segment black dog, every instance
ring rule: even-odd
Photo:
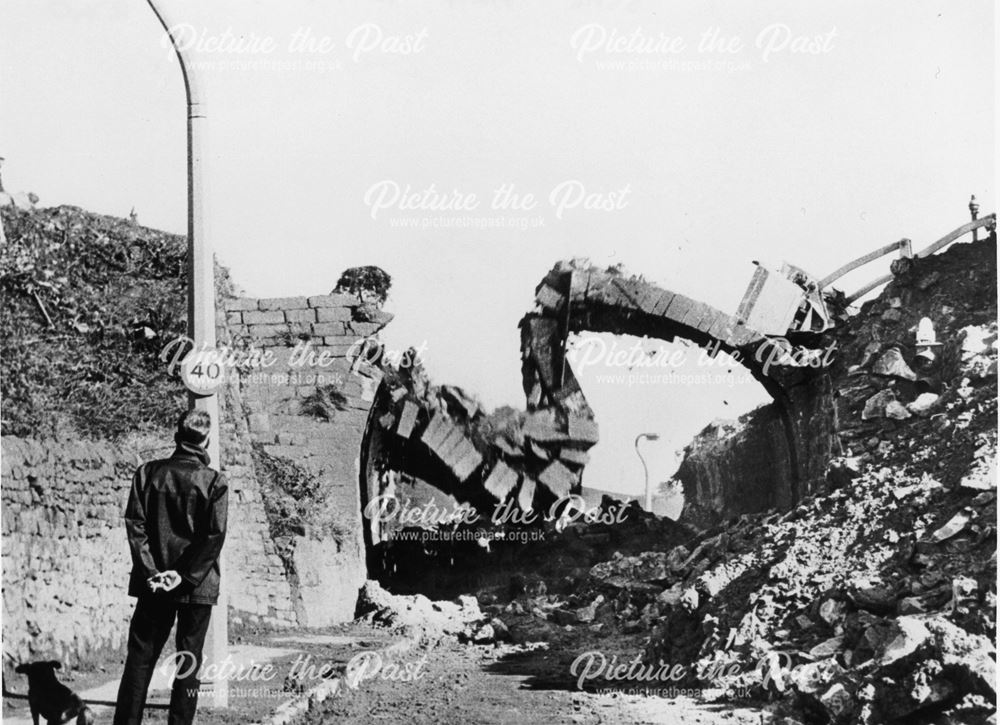
[[[39,725],[39,717],[44,718],[47,725],[61,725],[69,722],[74,716],[76,725],[93,725],[94,720],[92,712],[72,690],[57,680],[54,671],[61,668],[59,661],[42,661],[22,664],[15,668],[15,672],[27,675],[29,684],[28,701],[34,725]]]

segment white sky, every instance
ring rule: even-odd
[[[794,262],[820,276],[876,246],[907,236],[920,248],[968,219],[968,194],[977,193],[987,213],[995,196],[994,13],[992,2],[678,2],[565,0],[560,2],[276,2],[162,2],[173,24],[187,24],[204,44],[197,54],[209,100],[210,210],[216,253],[250,295],[325,294],[345,267],[376,263],[394,276],[389,346],[426,343],[425,361],[435,380],[463,385],[491,406],[507,403],[522,408],[517,325],[541,276],[560,258],[584,255],[601,264],[621,263],[651,279],[732,313],[752,273],[751,260]],[[0,144],[7,190],[35,190],[44,205],[69,204],[124,217],[134,205],[142,224],[182,233],[185,227],[184,97],[179,72],[151,10],[137,0],[5,0],[0,25]],[[600,418],[603,437],[587,475],[587,485],[631,492],[641,489],[642,472],[631,445],[636,433],[653,430],[664,439],[646,444],[655,481],[673,469],[673,451],[713,417],[737,415],[763,399],[756,383],[706,392],[701,385],[603,383],[584,373],[584,387]],[[451,212],[380,210],[373,220],[365,192],[379,181],[477,196],[480,207],[469,216],[544,218],[544,227],[524,229],[399,228],[392,221],[408,215],[422,225]],[[588,194],[629,190],[616,210],[568,209],[557,219],[548,194],[565,181],[579,182]],[[665,54],[588,49],[601,35],[679,38],[685,47]],[[539,200],[533,211],[490,211],[492,191],[504,183]],[[248,42],[271,39],[273,52],[211,52],[207,46],[227,30]],[[767,54],[755,41],[781,43],[784,32],[807,37],[822,53],[792,53],[790,43]],[[713,28],[728,41],[738,35],[742,48],[730,54],[699,50],[699,39]],[[333,44],[330,52],[288,52],[298,30]],[[384,46],[417,50],[406,55],[366,48],[380,33]],[[886,261],[854,277],[850,288],[884,272]]]

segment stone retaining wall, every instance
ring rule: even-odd
[[[134,601],[126,595],[130,563],[123,517],[132,475],[139,462],[169,456],[173,449],[171,431],[159,435],[137,438],[118,445],[103,441],[63,440],[30,440],[7,436],[2,438],[3,626],[5,652],[17,661],[52,658],[70,665],[93,663],[104,654],[122,652]],[[228,534],[224,553],[230,609],[234,617],[273,628],[297,624],[289,584],[272,542],[250,456],[248,436],[238,417],[227,417],[222,424],[224,470],[231,487]]]
[[[158,439],[141,439],[123,445],[77,440],[29,440],[7,436],[2,438],[2,493],[3,629],[6,675],[12,663],[51,658],[70,664],[92,661],[101,651],[122,651],[134,600],[126,596],[130,560],[122,517],[132,474],[139,458],[160,457],[171,450]]]

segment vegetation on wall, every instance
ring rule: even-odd
[[[34,437],[67,434],[114,439],[133,431],[152,430],[171,425],[186,402],[184,386],[159,357],[164,346],[186,332],[186,245],[183,237],[149,229],[123,219],[91,214],[73,206],[29,211],[6,207],[1,212],[8,242],[0,247],[0,289],[4,301],[0,314],[2,433]],[[217,289],[221,295],[232,296],[232,286],[226,269],[216,268]]]
[[[294,461],[268,452],[262,444],[253,443],[253,456],[271,536],[287,571],[294,570],[292,559],[296,538],[307,536],[317,539],[331,537],[339,542],[343,540],[343,534],[332,523],[327,508],[330,492],[320,477],[315,476]]]

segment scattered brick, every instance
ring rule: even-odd
[[[535,481],[530,478],[525,476],[521,483],[520,489],[518,495],[518,505],[521,510],[530,512],[533,508],[533,504],[536,486]]]
[[[577,481],[577,475],[575,474],[558,461],[554,461],[539,475],[539,482],[544,485],[558,498],[568,495]]]
[[[568,438],[574,442],[595,443],[599,440],[599,430],[597,422],[591,419],[573,415],[568,417]]]
[[[396,430],[397,435],[407,439],[411,436],[416,423],[419,410],[418,406],[410,401],[405,401],[399,419]]]
[[[559,452],[559,457],[563,462],[571,465],[584,466],[589,462],[589,454],[585,451],[569,448],[564,448]]]
[[[468,439],[463,439],[456,453],[460,454],[453,457],[454,464],[450,466],[458,479],[463,482],[467,480],[471,475],[481,464],[483,459],[481,454],[476,449]]]
[[[536,294],[536,300],[543,308],[557,311],[562,308],[565,301],[564,296],[547,284],[543,284]]]
[[[508,494],[517,486],[518,480],[518,474],[503,462],[501,461],[496,464],[484,483],[484,488],[495,498],[500,501],[505,500]]]
[[[564,441],[569,437],[558,423],[555,411],[551,409],[543,409],[529,413],[526,417],[523,429],[525,437],[542,442]]]

